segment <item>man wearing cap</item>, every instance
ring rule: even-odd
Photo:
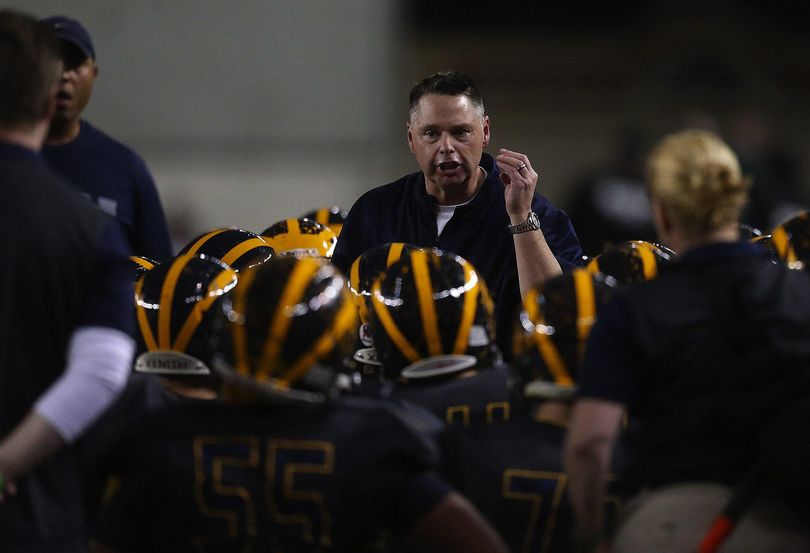
[[[154,182],[143,160],[131,149],[111,138],[80,117],[90,99],[94,82],[98,72],[94,47],[88,32],[78,21],[62,16],[54,16],[42,20],[60,39],[64,68],[57,97],[56,112],[52,120],[43,155],[55,170],[74,184],[104,211],[115,217],[123,227],[134,254],[162,261],[172,258],[172,250],[167,223]]]

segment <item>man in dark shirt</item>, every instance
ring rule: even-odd
[[[42,153],[52,168],[76,186],[104,211],[117,219],[122,226],[134,254],[163,262],[172,258],[172,248],[164,212],[153,180],[144,162],[133,150],[111,138],[80,117],[91,97],[93,85],[98,72],[95,52],[90,36],[79,22],[62,16],[55,16],[42,20],[60,40],[64,68],[57,97],[56,111]]]
[[[408,126],[408,144],[421,170],[368,192],[359,198],[349,213],[333,256],[334,263],[345,272],[359,255],[371,248],[389,242],[403,242],[421,246],[434,246],[460,255],[472,263],[485,279],[495,302],[500,346],[507,345],[511,319],[524,291],[579,263],[582,252],[568,216],[535,191],[538,175],[526,155],[502,148],[496,158],[482,152],[490,140],[490,125],[477,87],[470,77],[454,72],[436,74],[421,81],[411,90]]]
[[[134,343],[130,336],[133,319],[132,285],[126,243],[117,225],[50,170],[39,154],[55,105],[60,64],[55,36],[32,18],[11,11],[0,11],[0,181],[3,185],[4,202],[0,202],[0,251],[4,252],[0,280],[0,518],[0,540],[4,552],[83,551],[84,531],[76,451],[66,447],[97,417],[123,387],[130,369]]]

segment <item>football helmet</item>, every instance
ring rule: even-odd
[[[337,390],[343,362],[352,343],[352,331],[355,327],[357,314],[342,273],[324,258],[281,256],[241,274],[239,284],[232,295],[223,302],[215,327],[214,340],[217,352],[213,361],[214,369],[236,389],[248,390],[278,400],[323,401]]]
[[[362,323],[367,324],[369,319],[368,314],[368,300],[371,295],[371,287],[375,279],[381,275],[386,269],[399,260],[402,255],[419,248],[413,245],[400,242],[392,242],[368,250],[356,258],[349,271],[349,288],[353,295]]]
[[[548,281],[540,288],[533,288],[526,295],[513,335],[513,361],[516,389],[519,397],[554,399],[568,399],[575,392],[587,337],[601,307],[611,295],[616,281],[602,273],[592,274],[584,269],[576,269]]]
[[[280,255],[292,255],[331,258],[337,242],[337,236],[331,229],[313,220],[306,218],[288,219],[277,222],[263,231],[261,235],[274,249]]]
[[[674,252],[668,248],[647,241],[628,241],[606,247],[601,254],[591,259],[585,267],[591,274],[601,273],[612,276],[620,284],[645,281],[654,278],[662,268],[671,262],[674,256]]]
[[[135,371],[171,376],[209,375],[211,317],[213,305],[231,291],[237,283],[237,273],[218,259],[202,255],[185,254],[177,257],[171,263],[158,266],[146,273],[135,284],[135,299],[140,355],[136,358]]]
[[[313,220],[329,228],[339,237],[344,223],[348,215],[346,211],[336,206],[314,210],[303,215],[301,217]]]
[[[195,238],[179,252],[178,257],[187,254],[201,254],[219,259],[237,272],[244,269],[264,262],[270,259],[275,253],[271,246],[261,237],[252,232],[236,228],[218,228],[205,233]]]
[[[802,212],[777,226],[773,231],[771,237],[772,245],[778,256],[790,269],[807,269],[810,264],[810,212]]]
[[[438,250],[413,249],[405,254],[372,283],[371,292],[370,324],[375,346],[386,377],[425,378],[458,372],[479,363],[485,364],[492,362],[495,351],[493,340],[494,334],[493,303],[485,283],[472,265],[459,256]]]
[[[763,236],[763,234],[761,230],[751,225],[744,223],[739,223],[737,225],[740,237],[740,239],[752,241],[757,238]]]
[[[136,281],[144,274],[152,269],[161,263],[145,257],[139,256],[130,256],[130,260],[132,263],[133,268],[135,272],[134,281]]]
[[[750,242],[764,248],[767,252],[771,261],[775,263],[781,263],[782,259],[775,247],[773,242],[772,235],[768,234],[764,234],[750,239]]]

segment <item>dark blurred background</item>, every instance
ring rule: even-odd
[[[82,19],[95,39],[101,71],[87,117],[115,136],[136,146],[149,163],[171,216],[176,242],[215,225],[235,225],[257,231],[280,219],[332,204],[348,208],[360,193],[415,169],[404,139],[408,89],[419,78],[450,67],[469,73],[479,84],[492,124],[491,152],[505,146],[528,154],[540,175],[539,190],[569,212],[588,253],[596,253],[604,239],[651,238],[642,178],[645,153],[662,134],[691,126],[715,130],[734,147],[755,185],[746,221],[765,231],[809,203],[810,50],[806,43],[810,24],[804,3],[783,1],[579,2],[459,2],[344,0],[218,2],[214,0],[155,2],[29,0],[16,6],[39,16],[61,13]]]

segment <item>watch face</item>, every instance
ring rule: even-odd
[[[531,211],[526,222],[528,222],[536,229],[540,228],[540,222],[539,218],[536,213],[532,212]]]

